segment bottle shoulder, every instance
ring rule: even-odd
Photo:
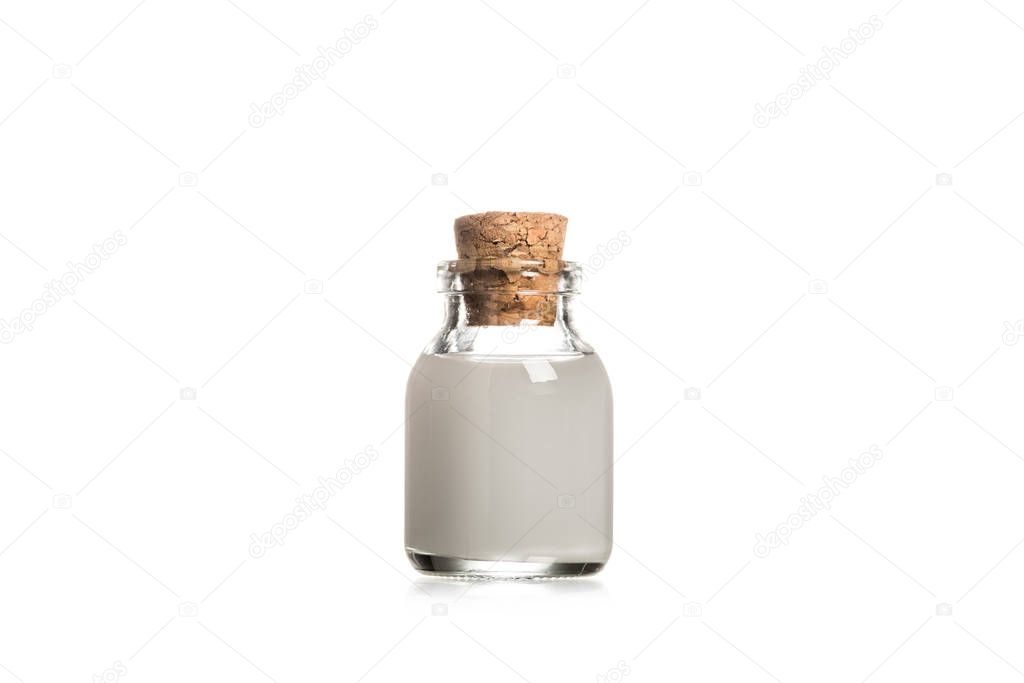
[[[426,347],[422,353],[436,355],[459,353],[486,355],[535,356],[541,355],[566,356],[594,353],[594,349],[572,329],[563,325],[520,325],[522,326],[442,327]]]

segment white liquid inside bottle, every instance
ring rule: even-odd
[[[603,365],[595,354],[508,357],[455,354],[422,355],[411,375],[407,389],[406,546],[415,566],[429,571],[491,575],[579,575],[599,570],[611,551],[612,394]]]

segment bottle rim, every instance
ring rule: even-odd
[[[577,262],[552,259],[527,259],[512,257],[487,257],[449,260],[440,261],[437,266],[438,292],[449,294],[476,293],[500,293],[570,295],[579,293],[583,275],[582,266]]]

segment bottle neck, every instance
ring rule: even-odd
[[[466,353],[498,356],[509,355],[578,355],[592,352],[590,346],[582,340],[574,326],[573,311],[574,293],[550,293],[535,297],[527,306],[520,306],[522,298],[509,301],[505,294],[484,292],[449,292],[443,294],[445,301],[443,326],[425,352],[433,354]],[[492,314],[495,310],[514,311],[503,315]]]

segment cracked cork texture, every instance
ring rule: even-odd
[[[558,214],[531,212],[488,212],[463,216],[455,220],[455,235],[459,260],[494,259],[499,260],[478,263],[473,271],[464,275],[469,290],[465,298],[470,325],[518,325],[524,321],[542,325],[554,325],[557,311],[557,298],[555,294],[525,292],[555,292],[558,286],[559,271],[568,219]],[[541,260],[547,262],[536,276],[526,277],[515,264],[516,259]]]

